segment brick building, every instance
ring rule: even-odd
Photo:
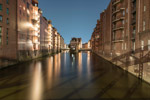
[[[18,0],[8,0],[10,1],[5,0],[1,0],[0,3],[0,58],[13,59],[17,59],[17,33],[16,35],[17,27],[17,15],[16,17],[17,11],[17,3],[16,1]]]
[[[70,44],[70,48],[76,50],[77,51],[81,49],[82,49],[82,39],[80,38],[75,38],[75,37],[71,39]]]
[[[127,70],[135,75],[138,75],[139,78],[144,78],[144,79],[149,81],[149,73],[150,75],[149,65],[150,65],[148,61],[150,53],[150,25],[149,20],[150,22],[150,1],[148,0],[111,0],[106,10],[103,11],[100,15],[100,25],[99,42],[98,46],[99,48],[99,52],[97,52],[97,43],[96,41],[97,37],[96,32],[97,24],[96,26],[93,33],[91,37],[92,50],[97,53],[98,53],[104,57],[105,57],[114,61],[114,58],[117,65],[122,67],[122,68]]]
[[[18,59],[22,60],[28,58],[28,57],[33,58],[38,56],[40,52],[40,17],[38,5],[38,1],[36,0],[18,0],[17,3],[17,32],[16,32],[18,35],[18,41],[17,39],[18,45]]]
[[[83,45],[82,43],[82,48],[84,49],[88,49],[88,43],[84,43]]]
[[[100,21],[98,19],[97,22],[96,27],[95,27],[91,38],[91,42],[93,50],[93,51],[98,52],[99,52],[99,48],[100,34]]]
[[[53,52],[57,52],[57,46],[58,48],[57,42],[58,38],[57,40],[57,33],[58,35],[57,29],[53,27]]]
[[[53,32],[52,34],[52,28],[53,30],[51,20],[48,20],[48,35],[47,39],[48,45],[49,48],[48,48],[50,52],[52,52],[53,46],[53,34],[52,36]]]
[[[61,51],[63,49],[65,49],[65,44],[64,39],[61,35],[60,40],[60,47]]]
[[[33,21],[39,21],[38,16],[38,1],[34,0],[30,1],[32,0],[9,0],[3,1],[5,0],[1,1],[0,2],[0,9],[1,7],[0,16],[1,17],[0,19],[2,20],[0,24],[1,24],[1,39],[0,37],[1,45],[0,56],[1,58],[12,59],[16,60],[17,59],[23,59],[23,57],[25,58],[28,56],[32,56],[32,57],[36,56],[38,50],[40,50],[39,37],[39,28],[36,28],[39,27],[39,23],[37,22],[38,23],[33,23]],[[37,15],[34,14],[36,13]],[[36,24],[36,26],[34,25]],[[11,35],[10,33],[11,31]]]
[[[51,22],[46,19],[47,18],[42,17],[42,10],[38,8],[38,4],[39,4],[38,0],[1,0],[0,3],[0,59],[19,60],[27,60],[28,58],[32,59],[41,56],[41,50],[45,49],[48,51],[52,51],[53,47],[55,50],[58,46],[60,50],[60,38],[58,35],[58,40],[57,39],[57,30],[54,29],[54,32],[53,30]],[[44,25],[39,25],[42,24],[45,23]],[[58,42],[59,44],[57,44],[57,40]],[[45,45],[45,47],[42,46]],[[44,23],[39,23],[42,22]],[[44,38],[44,42],[43,40]]]
[[[57,52],[60,52],[61,43],[59,42],[61,42],[60,37],[61,37],[59,33],[57,33]]]
[[[41,46],[41,50],[46,51],[48,51],[49,46],[48,43],[48,22],[46,18],[42,16],[40,18],[40,41],[41,45],[39,46]]]

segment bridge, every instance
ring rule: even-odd
[[[92,49],[89,49],[83,48],[78,51],[92,51]]]

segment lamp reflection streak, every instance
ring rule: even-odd
[[[30,100],[41,100],[42,96],[43,89],[42,85],[43,86],[42,80],[43,82],[42,78],[42,74],[41,63],[37,63],[35,67],[34,68],[33,76],[32,83],[31,88],[32,86],[31,91],[31,96]]]
[[[80,53],[82,52],[78,53],[78,70],[80,76],[82,72],[82,53]]]
[[[47,82],[47,87],[48,89],[52,87],[52,83],[53,79],[52,81],[53,75],[53,57],[52,57],[47,60],[48,62],[48,68],[47,72],[48,70],[47,75],[48,73]]]
[[[89,77],[91,75],[90,62],[91,58],[90,60],[90,51],[88,51],[87,54],[87,73]]]

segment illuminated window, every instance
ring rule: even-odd
[[[146,25],[145,21],[143,21],[143,22],[143,31],[145,31],[146,27],[145,29]]]
[[[144,13],[146,10],[146,6],[144,6]]]
[[[141,49],[144,50],[144,41],[141,41]]]

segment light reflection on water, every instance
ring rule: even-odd
[[[88,76],[92,76],[91,75],[90,63],[91,65],[90,61],[91,61],[90,55],[90,51],[88,51],[87,54],[87,72]]]
[[[49,57],[51,58],[48,58],[47,62],[48,64],[47,68],[48,66],[47,73],[47,89],[50,89],[52,87],[52,83],[53,79],[52,81],[53,75],[53,57]]]
[[[84,53],[80,52],[76,54],[70,54],[70,57],[67,56],[69,56],[68,54],[70,53],[66,52],[63,52],[47,58],[44,60],[46,60],[42,66],[41,62],[35,63],[34,68],[32,74],[32,78],[31,87],[30,100],[41,100],[44,94],[43,92],[52,88],[54,87],[52,86],[57,85],[54,83],[59,83],[59,82],[61,78],[61,72],[63,71],[64,75],[66,73],[70,72],[69,71],[69,69],[74,71],[77,72],[78,76],[78,77],[82,77],[83,73],[83,69],[84,70],[86,71],[85,75],[88,77],[90,77],[91,73],[90,66],[90,52],[86,52],[87,56],[84,55],[84,57],[88,57],[85,59],[83,59],[83,54]],[[46,76],[44,77],[42,77],[42,74]],[[86,62],[84,65],[83,62]],[[43,70],[47,69],[46,70],[46,71]],[[85,65],[87,66],[82,66]],[[66,69],[68,70],[64,70],[65,69]],[[68,59],[69,58],[71,59]]]
[[[78,54],[78,71],[80,77],[82,73],[82,53],[80,51]]]
[[[58,78],[60,75],[60,69],[61,65],[59,64],[61,64],[60,60],[61,58],[60,57],[60,53],[56,55],[54,55],[54,75],[56,76],[53,76]]]
[[[41,100],[42,99],[43,85],[42,72],[41,63],[39,62],[35,64],[36,65],[32,67],[34,67],[32,80],[31,85],[31,91],[30,96],[31,94],[30,98],[32,98],[29,100]]]
[[[114,97],[114,95],[118,96],[122,95],[123,96],[132,92],[133,97],[135,96],[139,97],[141,96],[146,97],[150,97],[149,92],[150,94],[150,88],[148,84],[143,83],[143,82],[139,84],[138,79],[114,66],[108,62],[95,55],[90,52],[80,52],[76,54],[73,54],[73,55],[68,52],[63,52],[50,57],[43,58],[39,60],[35,60],[32,62],[23,65],[16,66],[16,67],[5,71],[1,71],[1,77],[8,77],[7,75],[11,76],[15,74],[15,78],[19,76],[19,81],[17,80],[13,80],[11,84],[11,78],[10,79],[10,83],[9,81],[0,88],[7,88],[5,89],[0,89],[0,93],[4,92],[2,91],[8,89],[8,91],[12,91],[11,85],[12,85],[14,90],[13,94],[12,96],[12,92],[8,97],[8,93],[2,98],[6,98],[6,99],[3,100],[51,100],[60,99],[65,97],[69,97],[70,98],[75,96],[73,95],[77,95],[78,96],[74,98],[81,98],[81,96],[85,96],[85,100],[89,98],[93,98],[94,99],[97,94],[101,93],[105,95],[103,88],[105,89],[105,86],[108,92],[109,91],[113,91],[109,93],[110,97]],[[6,97],[10,98],[14,98],[12,99],[8,99]],[[89,96],[93,94],[93,96],[89,97]],[[0,96],[1,100],[2,96]],[[19,92],[15,92],[18,91],[19,89]],[[73,61],[73,66],[72,64]],[[124,74],[123,76],[121,75]],[[113,82],[113,87],[112,85]],[[124,91],[121,90],[123,89]]]

